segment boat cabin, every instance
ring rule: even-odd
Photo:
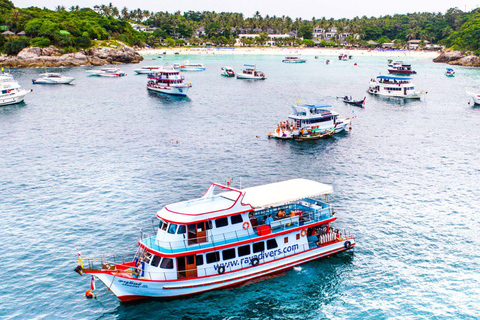
[[[169,280],[200,277],[220,274],[231,271],[236,271],[262,263],[279,259],[314,248],[335,240],[332,229],[330,230],[329,223],[335,220],[332,207],[327,202],[327,195],[333,191],[331,186],[304,179],[296,179],[240,190],[213,183],[202,198],[167,205],[157,213],[159,223],[154,236],[144,236],[139,242],[140,248],[136,255],[136,264],[141,266],[134,269],[132,276],[156,280]],[[312,199],[321,195],[325,197],[324,201]]]
[[[185,80],[183,76],[181,76],[179,71],[172,69],[171,70],[163,69],[164,70],[154,72],[148,75],[148,79],[150,79],[150,80],[147,85],[152,85],[156,84],[158,85],[169,86],[173,84],[182,84]]]
[[[300,105],[292,106],[293,113],[289,117],[293,122],[294,126],[300,129],[304,128],[305,129],[320,129],[333,128],[335,125],[339,114],[331,110],[328,110],[332,107],[329,105],[308,105]]]

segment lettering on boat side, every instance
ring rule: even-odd
[[[125,280],[119,279],[118,281],[121,285],[129,287],[139,288],[141,285],[141,283],[140,282],[136,282],[129,280]],[[146,285],[142,286],[145,287],[145,286]]]
[[[257,254],[243,258],[234,260],[219,264],[213,266],[216,271],[221,265],[226,268],[230,268],[243,265],[243,264],[250,265],[253,258],[258,258],[261,262],[261,260],[266,258],[273,257],[292,252],[298,249],[300,245],[296,244],[294,245],[288,246],[282,249],[277,249],[265,252],[265,250]]]

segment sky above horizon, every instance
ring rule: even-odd
[[[326,4],[319,4],[319,0],[262,0],[243,0],[239,1],[217,0],[182,0],[170,1],[146,0],[134,2],[126,0],[108,0],[104,1],[98,0],[41,0],[13,0],[16,7],[27,7],[34,6],[52,9],[61,4],[67,8],[77,4],[81,7],[92,7],[98,5],[111,3],[119,9],[126,7],[130,10],[138,8],[155,12],[162,11],[167,11],[171,13],[177,11],[185,12],[190,10],[195,11],[238,12],[243,13],[245,17],[252,17],[257,10],[261,15],[280,16],[284,15],[294,18],[298,17],[309,20],[313,17],[318,19],[323,17],[330,18],[352,18],[356,16],[377,16],[421,12],[444,12],[450,8],[455,6],[462,10],[470,11],[480,6],[480,0],[462,0],[457,3],[443,0],[439,1],[428,0],[424,1],[413,0],[391,1],[366,0],[360,1],[356,0],[330,1]]]

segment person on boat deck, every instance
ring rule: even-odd
[[[286,218],[286,214],[285,210],[281,209],[283,210],[279,210],[277,214],[277,219],[281,219]]]
[[[272,219],[271,214],[269,214],[265,221],[265,224],[268,225],[270,225],[273,221],[273,217]]]

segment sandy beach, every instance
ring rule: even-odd
[[[339,49],[321,48],[256,48],[237,47],[233,48],[226,48],[222,49],[214,48],[166,48],[144,49],[138,50],[137,52],[142,55],[156,55],[164,52],[168,55],[177,53],[181,55],[182,54],[213,55],[217,54],[226,55],[278,55],[282,56],[293,55],[304,55],[325,56],[338,55],[342,53],[355,56],[372,56],[395,57],[405,57],[434,58],[439,56],[440,52],[430,51],[381,51],[360,49],[352,50]]]

